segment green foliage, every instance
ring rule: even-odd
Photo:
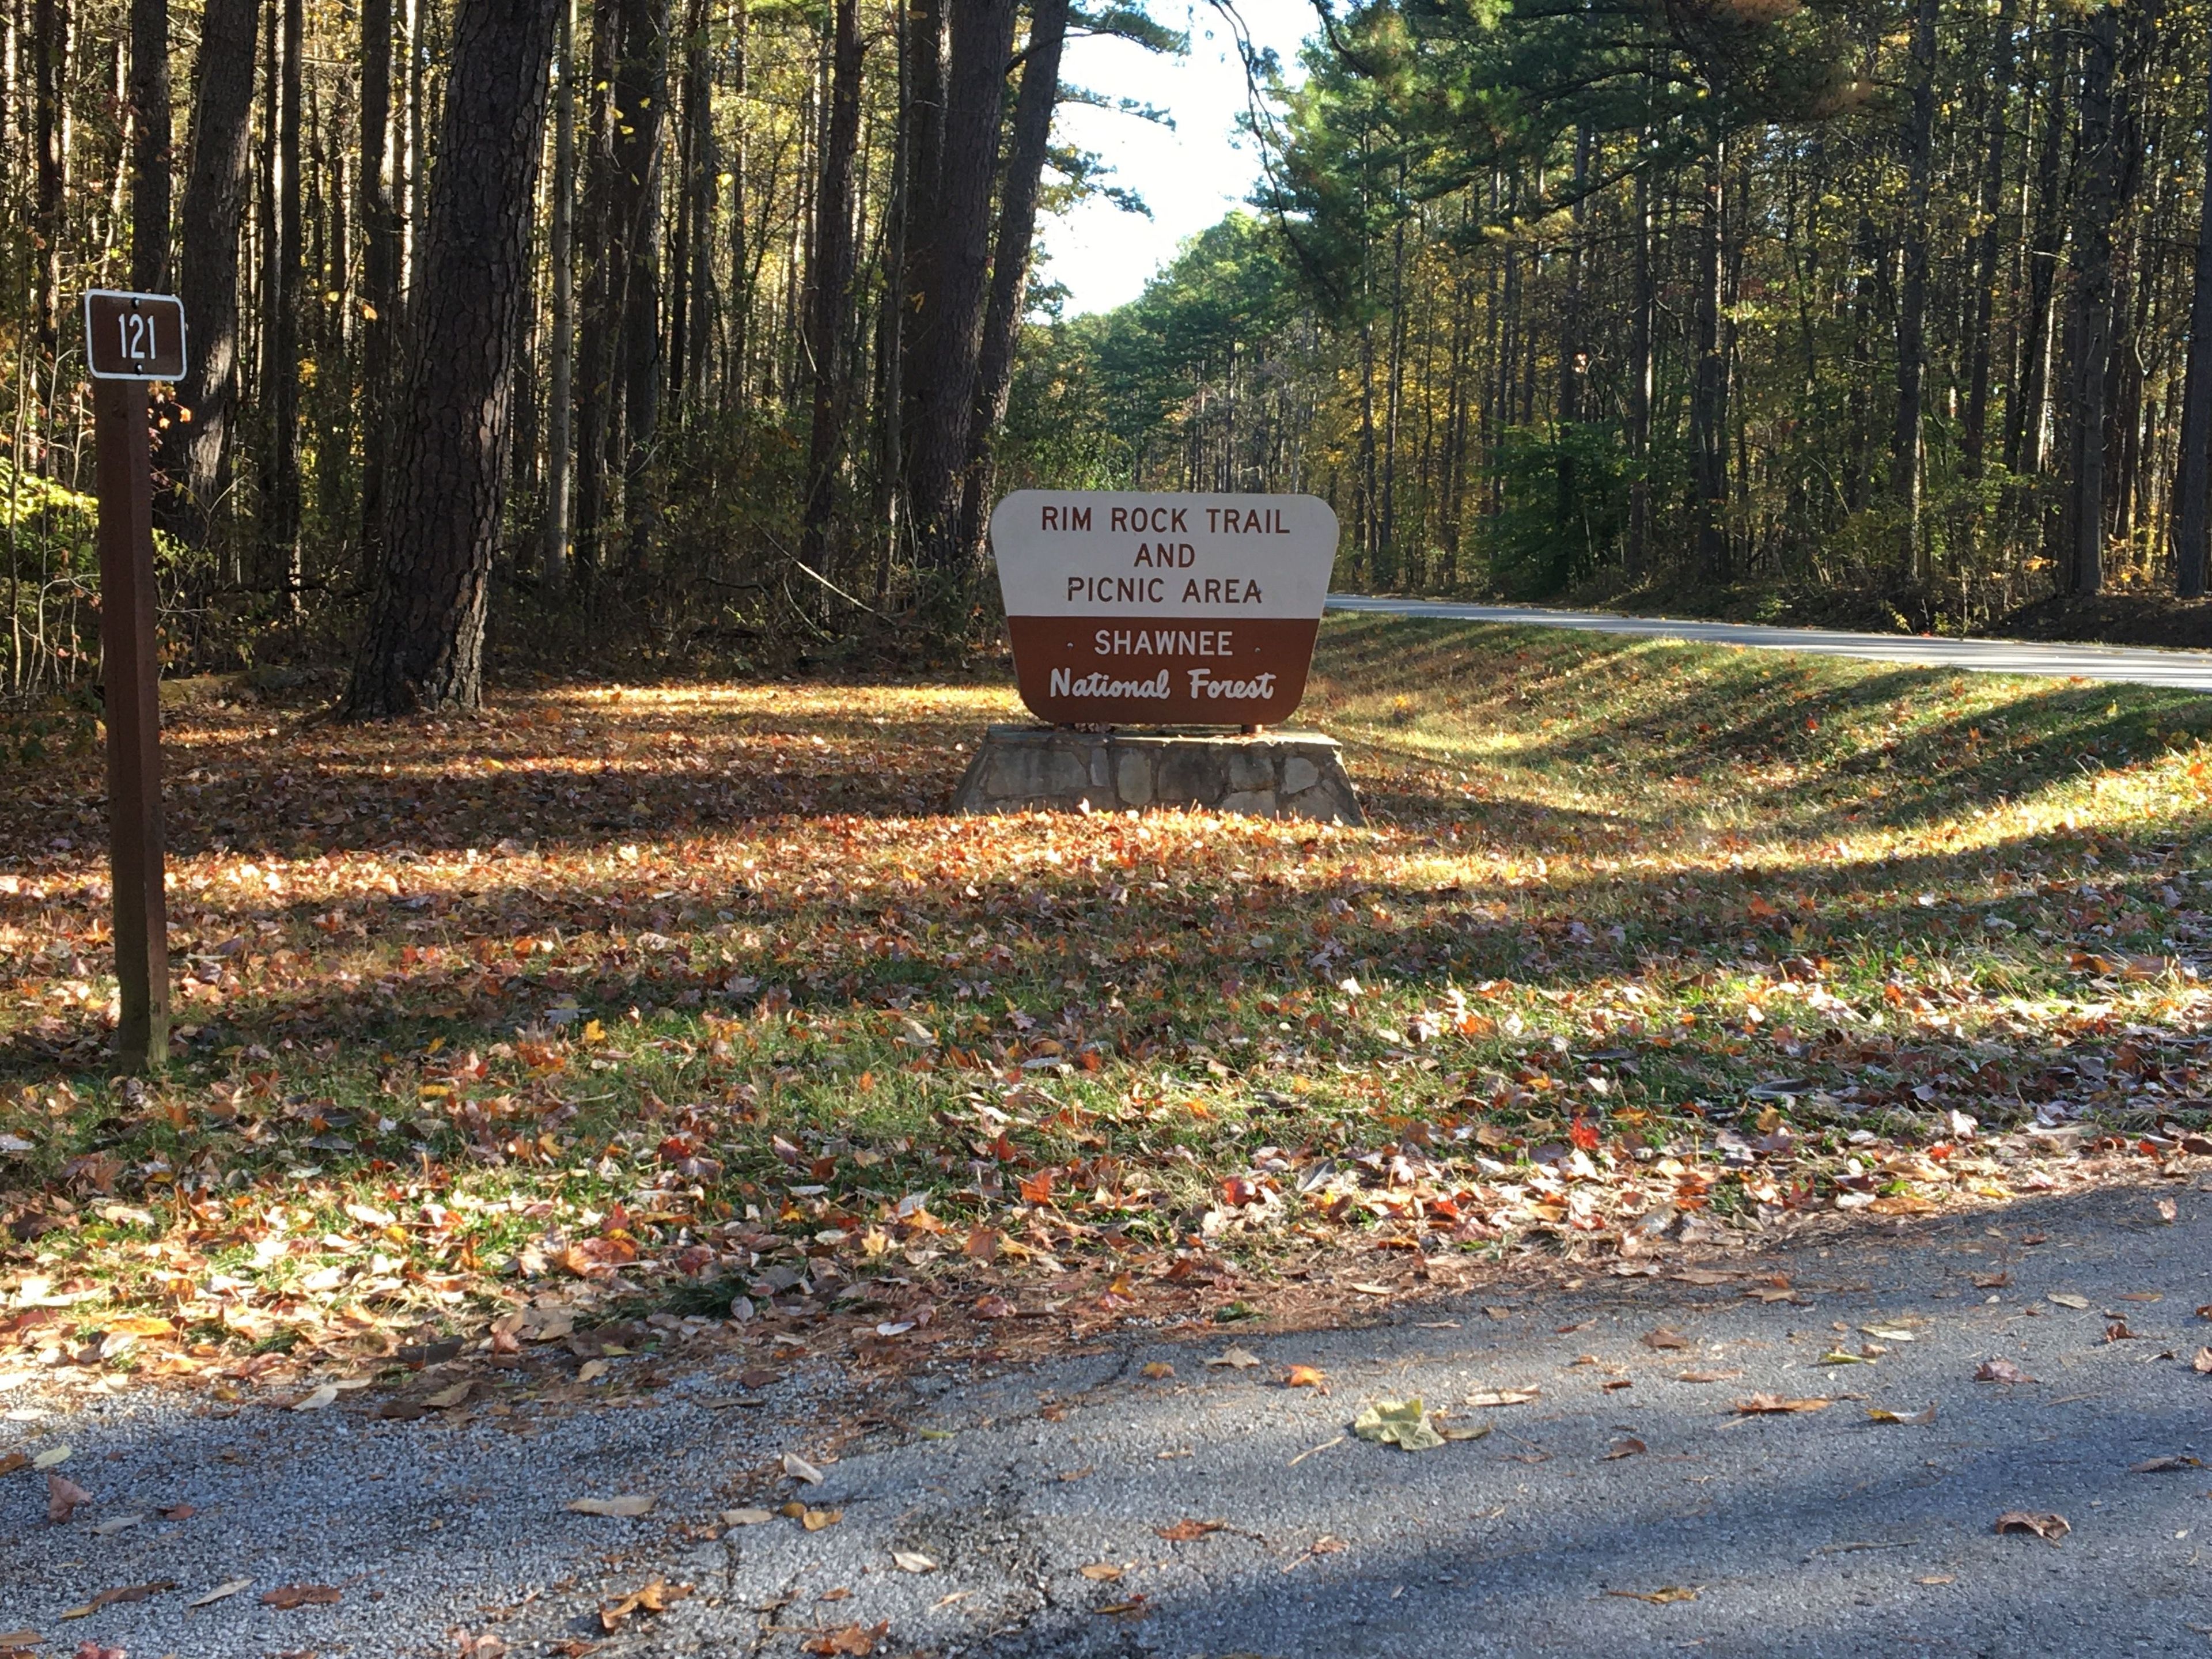
[[[1516,599],[1547,597],[1564,591],[1616,558],[1627,523],[1632,467],[1617,428],[1607,422],[1570,422],[1555,428],[1512,428],[1505,434],[1497,465],[1504,507],[1484,528],[1494,585]]]

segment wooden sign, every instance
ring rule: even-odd
[[[85,296],[87,360],[98,382],[94,400],[101,634],[114,937],[119,994],[117,1059],[129,1071],[158,1070],[167,1060],[170,1012],[160,743],[148,380],[181,378],[186,364],[183,307],[173,296],[94,291]]]
[[[1326,502],[1307,495],[1224,495],[1022,490],[1005,497],[992,515],[991,534],[1023,701],[1032,712],[1053,725],[1278,725],[1302,699],[1337,548],[1338,520]]]
[[[186,341],[182,302],[173,296],[108,290],[89,290],[84,296],[88,368],[94,379],[180,380],[186,372]]]

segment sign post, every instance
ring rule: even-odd
[[[118,1062],[129,1072],[158,1070],[167,1059],[170,1015],[161,772],[155,595],[152,557],[152,480],[148,435],[149,382],[181,378],[186,368],[183,307],[175,297],[92,290],[84,295],[88,365],[94,380],[100,604],[114,938],[120,1006],[117,1044]]]

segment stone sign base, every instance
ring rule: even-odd
[[[1304,818],[1357,825],[1364,820],[1334,739],[1313,732],[1283,730],[1249,735],[1214,731],[1085,731],[1046,726],[993,726],[953,796],[953,811],[963,813],[1053,810],[1115,811],[1152,806],[1196,806],[1256,816]]]

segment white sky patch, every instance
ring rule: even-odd
[[[1139,194],[1152,211],[1149,219],[1097,198],[1042,226],[1043,276],[1068,288],[1067,315],[1111,309],[1138,296],[1148,278],[1172,257],[1181,243],[1244,202],[1260,173],[1259,160],[1235,125],[1248,103],[1244,72],[1229,23],[1205,0],[1183,7],[1162,0],[1153,15],[1170,28],[1188,28],[1192,50],[1183,60],[1163,57],[1120,40],[1092,37],[1071,40],[1063,57],[1062,80],[1115,101],[1127,98],[1164,109],[1176,118],[1174,130],[1110,110],[1064,105],[1056,118],[1055,138],[1095,152],[1115,168],[1109,182]],[[1238,9],[1257,46],[1274,48],[1292,80],[1298,79],[1297,48],[1318,24],[1310,0],[1239,0]]]

